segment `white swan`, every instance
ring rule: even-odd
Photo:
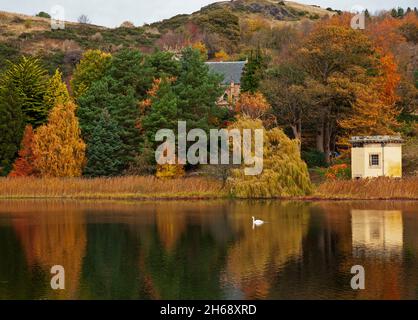
[[[254,216],[252,218],[253,222],[253,226],[260,226],[264,224],[265,222],[261,220],[256,220]]]

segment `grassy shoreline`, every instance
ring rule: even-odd
[[[42,179],[30,178],[0,178],[0,199],[63,199],[86,200],[124,200],[143,201],[156,200],[160,201],[167,200],[200,200],[223,199],[231,198],[228,192],[220,181],[202,177],[193,177],[168,180],[163,180],[152,177],[120,177],[116,178],[98,178],[94,179],[72,178],[46,178]],[[319,185],[312,195],[294,197],[290,196],[280,197],[275,199],[282,200],[316,201],[367,200],[418,200],[418,176],[413,178],[397,179],[383,178],[347,181],[328,181]]]

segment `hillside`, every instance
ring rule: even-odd
[[[249,26],[256,29],[259,24],[268,24],[272,26],[283,24],[294,24],[304,20],[314,21],[326,15],[332,15],[333,12],[314,6],[309,6],[291,2],[264,0],[239,0],[220,2],[209,5],[190,15],[183,14],[149,25],[131,28],[121,27],[112,29],[88,24],[67,23],[65,30],[51,31],[49,19],[4,12],[0,11],[0,69],[4,67],[5,60],[14,58],[17,54],[36,55],[41,57],[51,71],[58,66],[64,66],[64,73],[71,69],[72,65],[77,62],[82,52],[87,49],[95,48],[111,52],[116,51],[124,47],[134,47],[146,52],[152,51],[156,48],[173,50],[195,42],[204,42],[208,48],[209,55],[213,55],[216,51],[223,50],[231,54],[238,53],[244,30]]]

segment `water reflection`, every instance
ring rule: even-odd
[[[377,255],[387,257],[394,255],[399,255],[402,253],[403,243],[403,229],[402,212],[399,210],[390,211],[380,210],[351,210],[352,222],[352,233],[354,254],[359,255],[364,252],[365,255]]]
[[[216,201],[208,202],[114,203],[39,201],[1,201],[0,206],[0,299],[287,299],[293,298],[354,299],[416,299],[418,290],[418,219],[416,202],[342,202],[314,203],[269,201],[249,202]],[[352,291],[350,285],[350,268],[357,263],[366,268],[366,291]],[[50,268],[57,264],[64,265],[66,273],[66,291],[50,290]],[[268,223],[258,228],[252,229],[252,215]]]

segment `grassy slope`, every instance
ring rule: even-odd
[[[221,28],[216,29],[216,22],[211,21],[207,22],[207,18],[211,13],[217,15],[221,19],[226,11],[234,15],[241,21],[249,18],[260,17],[273,23],[288,22],[296,22],[306,18],[317,19],[313,15],[321,16],[332,13],[320,8],[288,2],[284,6],[277,1],[259,0],[239,0],[232,2],[228,1],[212,4],[190,15],[179,15],[169,19],[149,25],[135,28],[119,28],[111,29],[93,25],[89,25],[67,22],[65,30],[51,32],[49,19],[42,18],[0,11],[0,69],[2,65],[2,60],[15,56],[16,52],[25,54],[46,56],[46,60],[57,60],[55,64],[64,63],[64,54],[94,48],[110,51],[118,50],[122,47],[135,47],[144,50],[152,50],[157,46],[163,45],[157,42],[166,32],[182,32],[183,28],[191,21],[195,23],[206,32],[215,33],[222,38],[228,38],[228,34]]]

